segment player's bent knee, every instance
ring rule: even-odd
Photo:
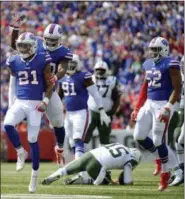
[[[145,140],[146,138],[146,136],[144,136],[138,133],[134,133],[133,138],[134,136],[134,140],[139,142],[141,140]]]
[[[64,126],[63,121],[58,119],[56,120],[52,119],[51,122],[52,126],[58,128],[60,128]]]
[[[38,136],[34,135],[29,135],[28,137],[28,141],[29,143],[33,143],[37,142],[38,138]]]
[[[162,143],[162,138],[160,137],[156,138],[153,138],[153,144],[156,146],[154,147],[159,147]]]

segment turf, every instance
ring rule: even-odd
[[[124,199],[184,199],[184,187],[183,185],[176,187],[169,187],[165,192],[158,192],[157,188],[159,181],[159,177],[151,176],[155,165],[151,164],[143,163],[135,169],[134,173],[134,177],[135,181],[133,186],[123,186],[111,185],[107,186],[77,185],[62,185],[64,177],[60,180],[48,186],[41,185],[41,181],[50,174],[58,168],[56,164],[52,163],[41,163],[38,189],[36,194],[28,194],[28,186],[30,178],[31,168],[31,164],[27,162],[23,171],[19,172],[19,173],[15,171],[15,163],[1,163],[1,198],[5,198],[38,199],[50,199],[69,198],[73,199],[80,198],[101,198]],[[112,174],[113,179],[117,178],[120,171],[114,170]]]

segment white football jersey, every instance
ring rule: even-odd
[[[183,83],[181,97],[180,104],[180,108],[183,109],[184,109],[184,76],[185,75],[181,74],[182,78],[182,83]]]
[[[131,156],[129,150],[129,148],[124,146],[124,145],[118,143],[115,143],[107,145],[94,149],[89,152],[92,153],[94,157],[98,160],[101,165],[107,169],[123,169],[125,164],[126,164],[131,160]]]
[[[116,77],[114,76],[109,76],[105,79],[97,79],[96,80],[95,75],[93,75],[92,78],[97,87],[97,88],[99,92],[102,97],[102,101],[103,103],[104,109],[106,112],[111,110],[113,105],[112,94],[112,92],[116,85]],[[92,96],[90,95],[89,94],[88,105],[89,109],[94,110],[92,111],[98,112],[98,108]]]

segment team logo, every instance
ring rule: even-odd
[[[168,42],[167,41],[163,39],[161,42],[163,43],[161,44],[165,44],[163,45],[168,46]]]

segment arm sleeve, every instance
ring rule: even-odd
[[[129,163],[125,165],[124,168],[124,184],[129,184],[133,182],[132,171],[132,167],[130,163]]]
[[[101,97],[98,91],[96,86],[94,84],[92,85],[87,87],[88,93],[94,98],[95,102],[97,105],[99,109],[104,107],[103,106],[103,105]]]
[[[15,88],[16,78],[15,77],[11,75],[10,77],[9,86],[8,96],[9,102],[8,100],[9,106],[9,108],[12,106],[16,97],[15,96]]]
[[[169,63],[168,67],[170,68],[174,68],[180,70],[180,64],[178,60],[176,60],[172,59]]]

